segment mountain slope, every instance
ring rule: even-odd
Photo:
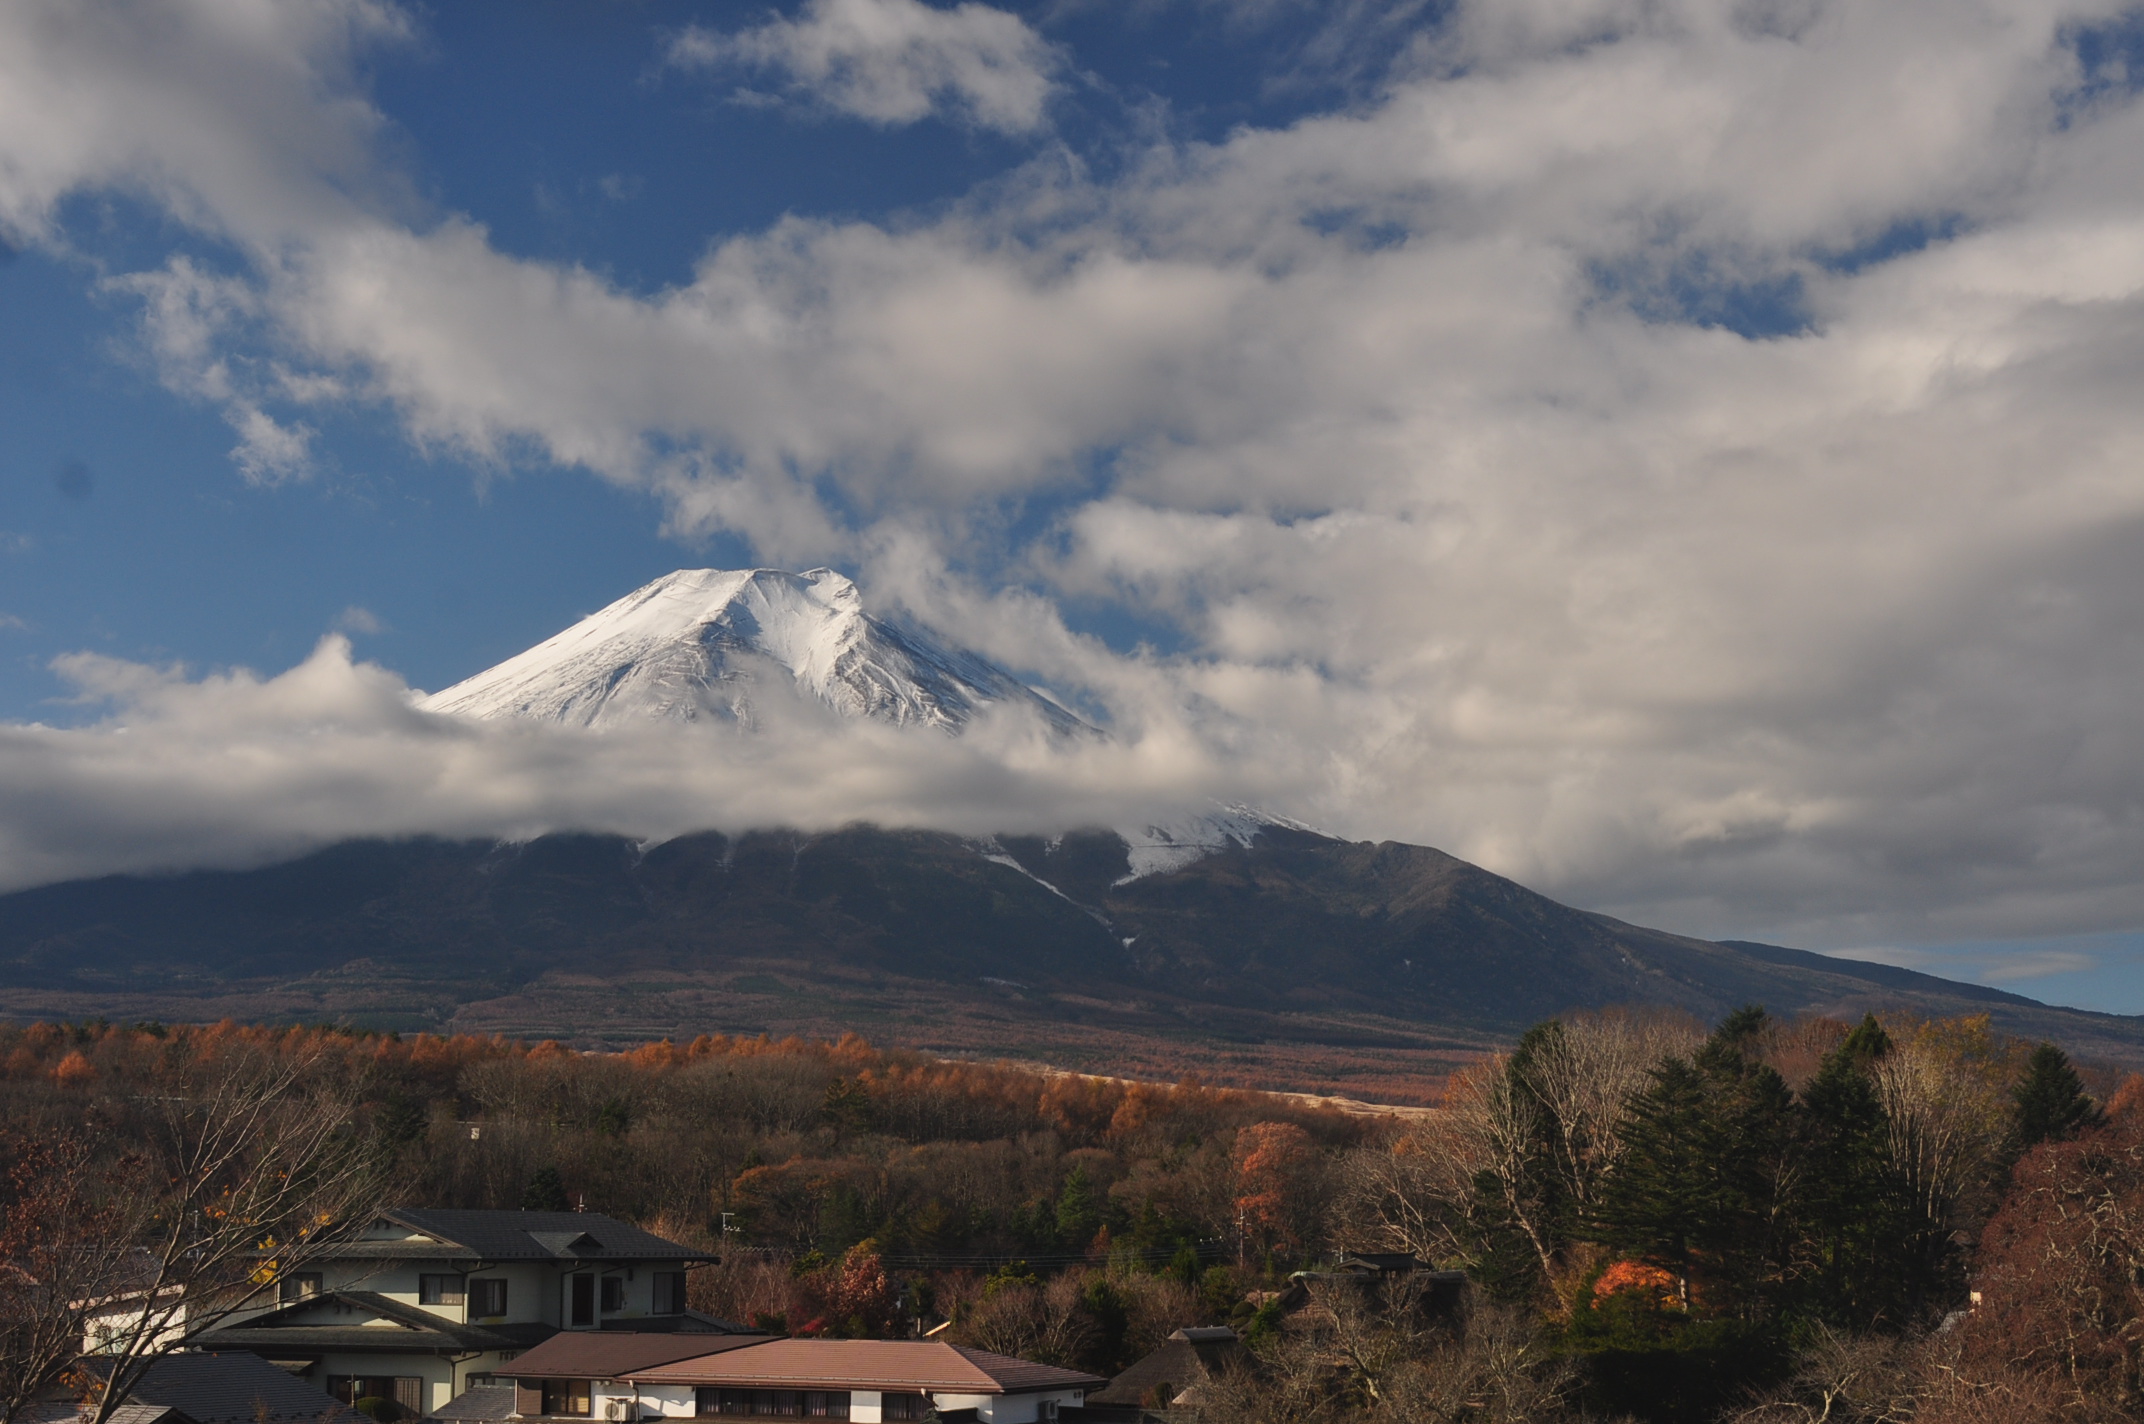
[[[1751,1000],[1783,1013],[1989,1012],[2000,1027],[2120,1061],[2144,1061],[2144,1021],[2051,1008],[1999,991],[1773,947],[1711,944],[1576,911],[1428,847],[1346,842],[1276,827],[1177,867],[1130,879],[1131,847],[1113,831],[975,844],[947,834],[857,827],[831,834],[692,835],[645,851],[614,836],[552,836],[519,847],[442,841],[355,842],[267,870],[81,881],[0,897],[0,1012],[21,1015],[352,1017],[401,1027],[456,1026],[596,1039],[709,1031],[864,1031],[885,1042],[964,1051],[1028,1052],[1120,1071],[1160,1054],[1236,1052],[1243,1081],[1283,1058],[1300,1085],[1304,1052],[1486,1044],[1560,1010],[1630,1003],[1672,1004],[1708,1018]]]
[[[521,716],[601,729],[651,718],[726,722],[753,730],[799,691],[843,715],[958,732],[993,705],[1026,709],[1059,734],[1091,729],[1070,713],[978,655],[953,649],[869,615],[853,582],[826,568],[798,574],[757,568],[743,571],[682,570],[658,579],[511,659],[423,699],[427,711],[478,717]]]

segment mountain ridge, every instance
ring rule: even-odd
[[[863,1033],[885,1044],[972,1055],[1037,1057],[1064,1067],[1169,1074],[1194,1066],[1213,1080],[1420,1097],[1444,1072],[1544,1017],[1575,1009],[1649,1003],[1712,1018],[1746,1001],[1786,1014],[1989,1014],[1998,1027],[2113,1062],[2144,1064],[2144,1020],[2049,1007],[2007,992],[1773,946],[1740,947],[1682,937],[1569,907],[1429,847],[1350,841],[1276,827],[1177,867],[1127,879],[1132,848],[1112,830],[979,841],[946,833],[856,826],[833,832],[703,833],[648,847],[616,836],[556,835],[517,845],[435,839],[351,842],[264,870],[107,877],[0,896],[0,1012],[12,1017],[274,1018],[611,1042],[708,1032]]]

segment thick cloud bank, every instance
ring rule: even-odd
[[[99,873],[260,864],[348,837],[424,834],[520,840],[564,828],[660,839],[696,829],[831,828],[857,820],[941,827],[977,835],[1103,824],[1140,824],[1236,783],[1194,743],[1160,732],[1135,745],[1068,744],[1040,724],[1012,717],[980,723],[963,738],[842,718],[808,696],[768,713],[765,731],[742,735],[719,726],[662,722],[600,732],[520,720],[473,721],[417,711],[412,691],[386,669],[353,660],[347,640],[331,635],[301,665],[268,679],[242,672],[200,678],[86,654],[67,659],[62,670],[87,698],[111,704],[109,719],[84,728],[0,725],[0,890]]]
[[[841,561],[879,598],[1114,712],[1120,750],[1201,789],[1216,775],[1339,832],[1429,841],[1576,901],[1691,930],[1853,940],[2047,934],[2144,924],[2144,775],[2136,709],[2144,703],[2144,111],[2130,64],[2139,12],[2099,0],[1460,0],[1347,109],[1211,144],[1156,144],[1093,178],[1044,159],[948,212],[903,226],[798,219],[710,246],[691,281],[652,295],[499,250],[467,219],[409,215],[349,58],[412,29],[385,0],[22,2],[0,9],[0,220],[18,241],[57,243],[67,195],[124,187],[244,255],[214,278],[180,261],[124,277],[171,384],[228,410],[251,478],[303,476],[312,401],[373,401],[423,444],[505,464],[530,453],[664,496],[676,531],[735,530],[772,562]],[[401,709],[391,681],[328,652],[285,678],[150,688],[127,732],[5,732],[9,875],[19,882],[124,846],[244,839],[347,829],[505,830],[573,817],[654,831],[689,818],[659,772],[583,774],[553,737],[446,729]],[[913,814],[963,825],[1060,793],[1074,821],[1083,776],[1011,771],[964,747],[887,770],[779,746],[708,776],[710,805],[782,804],[803,820]],[[752,54],[853,113],[903,123],[926,101],[1016,131],[1042,110],[834,23],[906,8],[825,4],[757,32]],[[1175,625],[1180,656],[1124,658],[1065,629],[1063,600],[1109,604]],[[295,706],[317,682],[369,710],[326,731],[231,734],[196,705]],[[974,36],[1029,36],[967,4],[917,29],[940,60]],[[1031,501],[1060,512],[1031,542],[1010,541],[1011,513]],[[590,766],[663,761],[654,740],[606,747]]]

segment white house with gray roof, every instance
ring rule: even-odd
[[[411,1417],[441,1407],[474,1384],[489,1383],[500,1366],[559,1332],[609,1329],[725,1335],[740,1328],[686,1308],[686,1270],[715,1259],[703,1251],[669,1241],[597,1213],[395,1209],[348,1230],[320,1259],[282,1282],[280,1296],[188,1336],[190,1348],[255,1351],[348,1403],[368,1396],[390,1399]]]

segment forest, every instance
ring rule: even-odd
[[[336,1219],[376,1205],[574,1208],[610,1213],[721,1256],[690,1282],[694,1307],[774,1332],[889,1337],[942,1325],[952,1341],[1111,1375],[1187,1324],[1234,1324],[1251,1351],[1168,1417],[1331,1424],[1377,1421],[2090,1421],[2144,1418],[2144,1080],[2076,1068],[2056,1047],[2002,1038],[1983,1019],[1780,1022],[1751,1007],[1711,1026],[1657,1011],[1564,1015],[1452,1078],[1429,1117],[1362,1117],[1258,1092],[1102,1079],[829,1042],[710,1037],[607,1054],[496,1039],[246,1027],[83,1024],[0,1027],[0,1258],[0,1322],[9,1347],[0,1418],[59,1347],[38,1334],[31,1277],[85,1268],[85,1240],[138,1243],[172,1220],[205,1223],[177,1261],[209,1289],[230,1289],[265,1240],[287,1267]],[[1462,1311],[1430,1311],[1408,1276],[1371,1290],[1291,1274],[1360,1251],[1402,1251],[1469,1277]]]

